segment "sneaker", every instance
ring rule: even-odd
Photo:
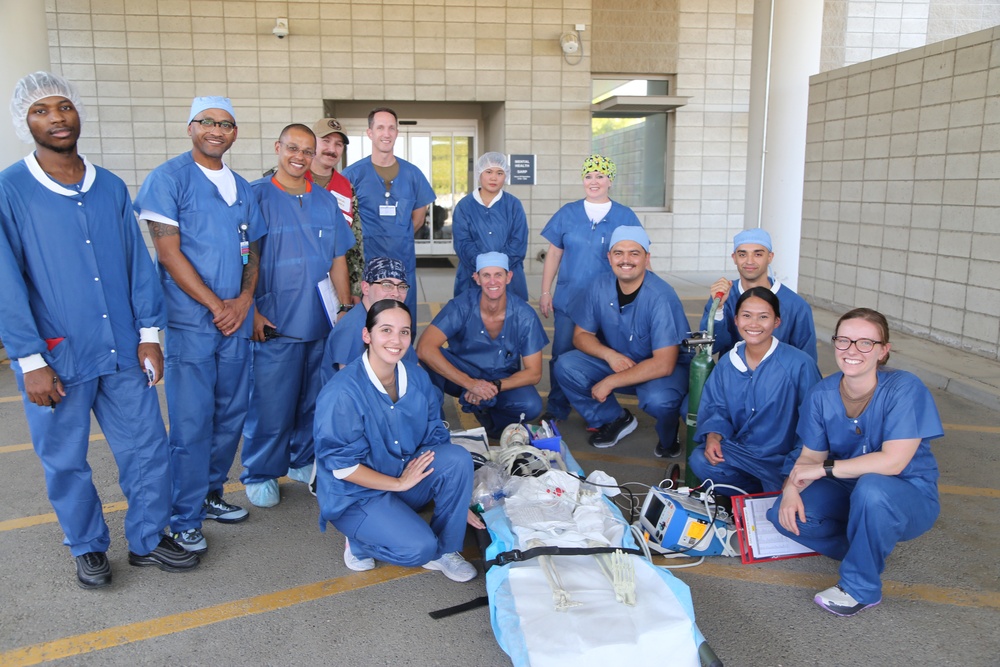
[[[445,554],[439,558],[422,565],[424,569],[441,571],[448,578],[457,582],[466,582],[471,580],[477,576],[477,571],[475,567],[464,559],[460,553],[455,552]]]
[[[637,421],[630,411],[625,409],[620,417],[613,421],[598,428],[596,432],[591,435],[589,439],[589,443],[596,448],[609,448],[613,446],[623,438],[634,431],[637,426]]]
[[[171,536],[176,543],[186,551],[195,554],[204,554],[207,550],[207,542],[201,531],[195,528],[182,531],[178,533],[172,533]]]
[[[352,552],[350,548],[349,542],[345,537],[344,563],[349,569],[360,572],[375,569],[375,560],[372,558],[357,558]]]
[[[248,518],[248,512],[244,508],[225,502],[219,493],[213,492],[207,497],[204,502],[206,509],[206,519],[214,520],[220,523],[238,523]]]
[[[76,557],[78,584],[83,589],[95,589],[111,585],[112,575],[110,564],[104,552],[90,552]]]
[[[876,606],[881,602],[881,598],[876,602],[868,604],[860,603],[849,594],[838,584],[816,594],[814,598],[814,602],[826,610],[836,615],[844,617],[852,616],[868,608]]]
[[[314,464],[310,464],[297,468],[289,468],[286,474],[287,477],[293,480],[307,484],[309,484],[313,476]]]
[[[155,566],[166,572],[182,572],[196,568],[200,562],[199,556],[193,551],[189,551],[183,547],[171,536],[163,535],[157,547],[145,555],[139,555],[133,552],[129,551],[129,563],[134,566]]]
[[[257,507],[266,508],[276,506],[280,501],[280,494],[278,482],[274,478],[266,481],[257,483],[246,483],[245,488],[246,494],[250,503]],[[245,510],[242,511],[246,514]]]
[[[664,447],[662,443],[658,441],[654,451],[654,455],[659,458],[676,458],[680,456],[682,450],[680,441],[676,439],[670,448]]]

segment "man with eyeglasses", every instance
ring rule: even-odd
[[[815,326],[811,307],[802,297],[776,279],[770,277],[768,269],[774,257],[771,238],[767,231],[757,228],[742,231],[734,237],[732,258],[741,278],[735,282],[722,277],[712,285],[700,324],[701,331],[707,329],[709,313],[715,294],[722,292],[721,303],[715,314],[713,353],[725,354],[737,344],[741,339],[735,323],[735,304],[741,294],[750,287],[761,286],[769,289],[778,297],[782,316],[781,326],[774,331],[774,337],[807,353],[814,361],[818,359]]]
[[[437,198],[430,184],[418,167],[394,155],[394,147],[398,134],[398,117],[392,109],[381,107],[369,112],[367,134],[372,144],[372,154],[346,168],[343,173],[350,181],[357,197],[361,219],[366,258],[382,256],[400,259],[406,268],[406,281],[411,285],[416,285],[416,261],[414,235],[424,224],[428,206]],[[416,293],[412,289],[404,299],[415,319],[417,312]]]
[[[536,419],[542,412],[542,401],[535,387],[542,376],[542,350],[549,340],[533,307],[517,296],[506,291],[513,277],[507,255],[495,251],[477,255],[474,279],[480,289],[465,291],[445,305],[421,336],[417,346],[418,357],[436,386],[449,395],[458,397],[462,410],[473,414],[491,438],[499,438],[506,425],[519,422],[522,414],[527,422]]]
[[[316,137],[306,125],[292,124],[284,128],[274,146],[279,162],[276,172],[251,184],[268,227],[268,234],[260,240],[260,276],[257,284],[253,325],[251,394],[241,455],[244,470],[241,476],[249,501],[257,507],[272,507],[281,500],[277,478],[285,474],[298,481],[309,483],[314,458],[313,435],[313,414],[320,387],[320,369],[325,341],[332,325],[317,289],[317,282],[330,283],[342,304],[350,304],[350,290],[345,252],[355,243],[335,200],[305,177],[315,156]]]
[[[321,186],[335,197],[346,222],[351,227],[356,243],[346,254],[353,300],[359,301],[361,296],[361,284],[364,267],[364,259],[361,224],[357,204],[350,181],[335,169],[340,162],[350,140],[337,118],[323,118],[316,122],[312,128],[317,140],[316,154],[306,178]]]
[[[361,356],[364,350],[362,331],[365,325],[368,310],[375,302],[389,298],[403,302],[413,288],[406,281],[406,272],[403,263],[397,259],[385,257],[374,257],[367,262],[361,283],[362,297],[360,304],[344,315],[326,339],[321,370],[321,382],[324,386],[340,368]],[[403,359],[417,362],[414,346],[410,346]]]
[[[200,554],[208,549],[201,529],[204,518],[233,524],[247,519],[247,510],[222,500],[223,488],[234,459],[246,415],[249,395],[249,364],[253,298],[258,276],[259,240],[267,230],[251,185],[223,163],[223,156],[237,139],[237,127],[230,99],[222,97],[196,97],[192,104],[187,127],[193,149],[162,164],[147,176],[134,203],[139,219],[147,223],[156,251],[159,272],[167,303],[165,382],[170,426],[171,471],[174,483],[171,528],[175,538],[186,550]]]

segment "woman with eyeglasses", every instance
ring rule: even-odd
[[[832,342],[839,371],[816,385],[803,402],[797,433],[802,445],[779,499],[767,514],[779,531],[798,542],[841,562],[839,583],[815,595],[814,602],[838,616],[851,616],[881,602],[881,576],[886,559],[898,542],[912,539],[929,530],[940,512],[937,487],[938,469],[929,441],[943,436],[943,428],[931,393],[914,374],[885,367],[890,351],[888,324],[883,314],[861,307],[844,314],[838,322]]]
[[[468,521],[482,528],[482,523],[469,512],[474,464],[467,450],[450,442],[450,434],[440,418],[441,400],[426,372],[414,362],[404,361],[412,341],[411,315],[405,304],[394,299],[383,299],[370,306],[362,333],[365,349],[363,355],[340,370],[322,390],[317,400],[314,432],[317,467],[317,495],[321,511],[320,526],[330,522],[346,537],[344,560],[349,570],[364,571],[374,568],[376,559],[397,565],[437,570],[454,581],[466,582],[476,576],[476,568],[460,556]],[[429,525],[417,512],[433,500],[435,509]]]
[[[822,379],[816,362],[805,352],[776,338],[773,334],[782,323],[779,299],[768,287],[756,286],[745,290],[736,302],[734,321],[742,340],[722,356],[706,382],[699,407],[695,442],[699,443],[689,458],[688,465],[697,478],[725,486],[718,489],[724,496],[745,493],[771,492],[780,490],[782,482],[782,465],[795,444],[799,407],[807,391]]]
[[[454,297],[470,289],[480,289],[472,277],[476,270],[476,259],[481,253],[498,252],[507,256],[513,276],[507,290],[525,301],[529,299],[523,264],[527,250],[528,230],[525,212],[519,199],[503,189],[510,169],[506,156],[498,152],[486,152],[477,160],[475,168],[477,186],[471,194],[462,198],[455,206],[452,216],[453,247],[459,260],[454,287]]]

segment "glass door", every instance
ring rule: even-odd
[[[474,121],[420,120],[415,121],[403,120],[400,125],[398,137],[394,147],[394,154],[418,167],[432,185],[436,198],[429,211],[424,225],[414,235],[417,256],[453,255],[451,217],[454,206],[463,197],[469,194],[473,185],[476,138],[476,125]],[[350,143],[347,148],[346,163],[348,165],[371,155],[371,143],[363,129],[367,128],[366,119],[344,121],[344,127],[348,128]]]

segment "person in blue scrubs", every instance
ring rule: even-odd
[[[815,327],[811,308],[805,300],[791,289],[777,280],[769,277],[769,267],[774,258],[771,237],[764,229],[755,228],[741,232],[734,237],[732,258],[740,277],[735,283],[722,276],[710,287],[710,295],[700,323],[700,330],[707,330],[709,312],[715,295],[721,293],[721,303],[715,314],[713,353],[723,355],[733,348],[740,338],[735,322],[735,303],[741,293],[752,287],[761,286],[771,289],[781,303],[782,325],[774,334],[778,339],[803,351],[815,361],[818,359]]]
[[[580,303],[595,282],[612,274],[607,258],[612,234],[619,226],[642,226],[632,209],[609,199],[609,191],[616,175],[616,164],[602,155],[591,155],[584,161],[582,171],[585,199],[565,205],[556,212],[540,233],[549,243],[545,258],[541,286],[540,309],[545,319],[554,314],[554,332],[551,350],[550,373],[550,386],[544,419],[564,420],[569,416],[570,403],[560,384],[555,368],[559,356],[573,349],[574,323],[571,315],[572,305]],[[553,282],[558,277],[553,295]]]
[[[489,252],[499,252],[507,255],[513,276],[507,291],[525,301],[529,299],[523,263],[527,251],[528,229],[525,212],[519,199],[503,189],[509,169],[507,158],[500,152],[486,152],[477,161],[475,171],[478,187],[468,196],[464,197],[455,205],[452,215],[452,237],[454,250],[459,260],[455,281],[454,292],[455,298],[467,290],[479,291],[474,277],[477,255]]]
[[[392,109],[380,107],[369,113],[367,134],[372,144],[372,155],[349,165],[342,173],[352,184],[358,202],[366,261],[379,256],[396,258],[402,261],[406,269],[406,283],[416,287],[416,262],[414,233],[424,225],[428,207],[436,197],[431,185],[418,167],[394,155],[393,150],[398,134],[398,117]],[[406,295],[405,302],[412,312],[416,312],[416,289]]]
[[[92,411],[117,462],[119,483],[128,503],[124,524],[130,564],[174,572],[194,569],[200,561],[163,532],[168,525],[170,506],[169,452],[156,389],[164,366],[157,331],[166,324],[163,295],[133,215],[130,197],[123,180],[81,157],[77,148],[84,112],[76,87],[48,71],[24,76],[15,87],[10,106],[18,137],[36,146],[34,152],[0,173],[0,277],[5,291],[0,303],[0,333],[20,390],[34,448],[44,468],[48,496],[77,567],[78,584],[85,589],[110,585],[113,573],[106,554],[111,539],[87,459]]]
[[[572,405],[595,431],[590,437],[590,444],[598,448],[609,448],[637,428],[637,419],[617,402],[614,392],[636,394],[640,408],[655,419],[658,442],[654,451],[657,457],[678,455],[681,449],[677,439],[680,405],[687,393],[690,353],[681,351],[680,346],[689,331],[682,304],[671,286],[649,270],[649,238],[640,226],[620,226],[612,232],[607,258],[614,275],[596,280],[570,314],[576,324],[573,340],[576,349],[561,356],[555,367],[555,373]]]
[[[780,304],[776,295],[766,287],[758,286],[745,290],[736,302],[736,327],[743,340],[721,357],[705,384],[699,408],[695,442],[699,443],[689,458],[690,469],[701,480],[711,479],[717,486],[718,492],[724,495],[779,491],[783,482],[782,467],[786,457],[794,446],[799,407],[807,391],[822,379],[816,362],[800,350],[778,340],[774,334],[782,325]]]
[[[241,480],[252,505],[271,508],[281,500],[277,478],[286,474],[291,478],[308,484],[313,470],[313,414],[319,389],[323,347],[336,314],[327,312],[316,283],[329,282],[341,304],[350,304],[350,289],[346,253],[355,243],[350,229],[343,224],[337,200],[305,178],[316,151],[316,139],[311,129],[298,123],[285,127],[275,144],[278,166],[276,173],[251,184],[269,232],[260,242],[260,270],[253,318],[252,373],[250,403],[244,433]]]
[[[187,550],[199,553],[208,550],[201,528],[204,518],[227,524],[246,520],[248,511],[225,501],[221,495],[238,446],[248,406],[250,346],[253,319],[250,315],[258,274],[260,238],[267,230],[249,183],[227,167],[221,158],[237,139],[238,131],[231,102],[224,97],[198,97],[193,100],[187,126],[193,149],[162,164],[148,175],[134,201],[139,220],[147,222],[156,252],[159,272],[167,304],[165,383],[170,424],[171,473],[174,481],[171,529],[175,537]]]
[[[403,302],[411,287],[407,282],[405,268],[400,260],[384,257],[375,257],[368,261],[365,267],[361,284],[362,297],[360,303],[352,307],[338,322],[326,339],[321,367],[321,382],[324,386],[334,374],[344,366],[361,356],[365,349],[362,335],[368,311],[372,304],[383,299],[390,298]],[[418,358],[412,345],[404,356],[404,360],[416,363]]]
[[[884,367],[890,355],[888,323],[882,314],[862,307],[840,317],[832,340],[839,372],[827,377],[810,391],[801,408],[797,432],[802,450],[788,459],[794,462],[779,499],[767,514],[769,519],[781,533],[822,554],[841,561],[838,584],[815,595],[815,603],[839,616],[850,616],[881,602],[881,576],[886,560],[898,542],[912,539],[930,530],[940,511],[937,482],[940,473],[929,442],[943,436],[943,427],[932,395],[917,377],[907,372]]]
[[[469,511],[474,467],[469,452],[450,442],[450,435],[440,417],[441,404],[426,372],[414,363],[402,361],[412,337],[411,317],[406,305],[391,298],[375,302],[368,311],[363,336],[367,352],[338,372],[322,390],[317,402],[315,426],[318,495],[321,529],[329,522],[346,536],[344,558],[347,568],[357,571],[374,569],[376,559],[403,566],[417,566],[440,571],[453,581],[468,581],[476,576],[476,569],[461,557],[467,521],[481,528],[483,523]],[[433,499],[435,509],[429,525],[417,512]]]
[[[490,252],[477,256],[474,277],[479,290],[462,293],[445,305],[422,335],[418,345],[418,356],[436,386],[449,395],[457,396],[462,409],[473,414],[491,437],[498,438],[508,424],[534,420],[542,411],[541,399],[535,387],[542,376],[542,351],[548,340],[537,314],[529,304],[507,290],[513,277],[506,254]]]

